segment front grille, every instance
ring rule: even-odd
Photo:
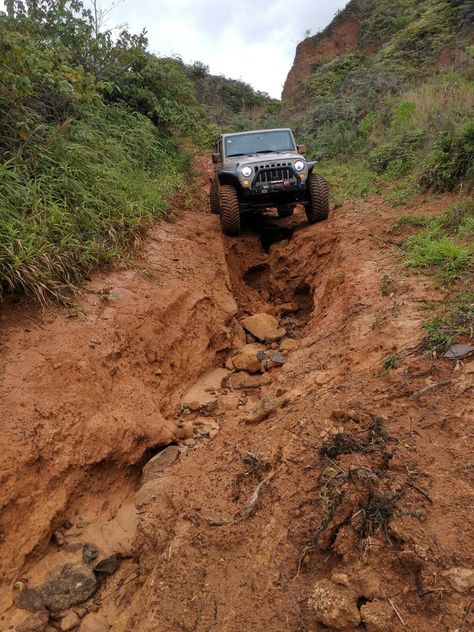
[[[274,164],[261,165],[254,168],[256,173],[255,177],[254,184],[271,184],[288,182],[294,185],[297,181],[296,175],[292,167],[291,163],[278,163]]]

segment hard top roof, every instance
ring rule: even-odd
[[[220,135],[220,138],[224,138],[245,134],[256,134],[265,132],[280,131],[286,131],[291,132],[291,128],[268,128],[270,129],[253,130],[231,133],[225,133]]]

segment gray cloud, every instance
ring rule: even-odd
[[[209,66],[211,72],[246,81],[256,88],[279,98],[284,81],[293,61],[296,45],[305,35],[305,30],[310,29],[313,34],[325,28],[337,11],[345,6],[348,0],[335,0],[331,1],[315,0],[299,3],[286,0],[241,0],[231,3],[214,0],[124,0],[113,12],[109,19],[109,25],[126,22],[132,31],[137,32],[146,28],[151,50],[162,55],[180,55],[185,62],[200,61]]]

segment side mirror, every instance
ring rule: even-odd
[[[219,163],[220,159],[220,157],[219,153],[213,153],[212,156],[212,161],[214,164]]]
[[[305,145],[297,145],[297,150],[299,154],[305,154]]]

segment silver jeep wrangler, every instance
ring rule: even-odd
[[[321,175],[312,172],[317,162],[305,160],[304,147],[296,145],[291,129],[271,129],[221,135],[216,145],[216,151],[211,155],[214,166],[214,173],[211,179],[210,194],[210,206],[211,212],[220,214],[222,233],[232,236],[239,235],[242,213],[252,211],[264,211],[269,208],[276,208],[280,217],[292,216],[296,204],[303,204],[310,224],[327,219],[329,210],[329,191],[327,183]]]

